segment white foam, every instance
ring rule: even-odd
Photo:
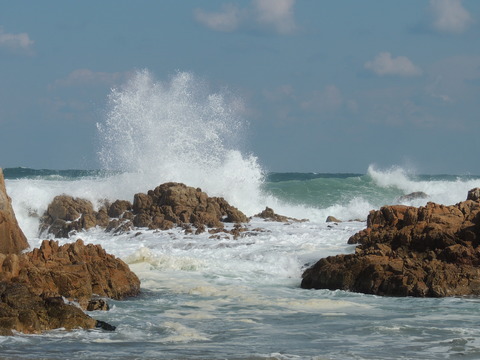
[[[449,205],[465,200],[470,189],[480,186],[480,179],[463,179],[457,178],[456,181],[438,180],[424,180],[412,179],[412,174],[406,169],[396,166],[386,170],[378,170],[375,166],[370,165],[367,173],[377,185],[386,188],[390,187],[400,189],[406,194],[417,192],[423,192],[428,195],[428,199],[417,199],[407,204],[417,206],[425,204],[428,201]]]

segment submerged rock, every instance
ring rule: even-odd
[[[367,222],[367,228],[352,236],[347,243],[359,245],[354,254],[332,256],[322,259],[304,272],[301,286],[305,288],[326,289],[337,289],[381,295],[429,297],[480,295],[480,195],[480,188],[469,191],[468,200],[451,206],[447,206],[430,203],[423,207],[418,208],[400,205],[383,207],[379,210],[370,212]]]
[[[422,192],[414,192],[401,196],[397,199],[399,203],[400,202],[403,202],[410,201],[418,199],[424,199],[428,198],[428,195],[426,193]]]

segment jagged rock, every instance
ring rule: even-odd
[[[301,220],[281,215],[276,214],[273,209],[267,207],[260,213],[253,216],[255,217],[259,217],[264,219],[268,221],[281,222],[302,222],[309,221],[306,219],[301,219]]]
[[[146,194],[142,193],[135,194],[133,204],[124,200],[118,200],[96,212],[89,201],[64,195],[55,197],[41,220],[41,231],[47,230],[57,237],[69,237],[72,232],[97,226],[103,227],[107,230],[116,233],[128,231],[135,227],[142,227],[153,229],[167,230],[177,226],[182,227],[190,223],[198,229],[202,229],[206,226],[210,228],[223,228],[223,222],[240,223],[250,221],[245,215],[222,198],[216,197],[209,197],[198,188],[189,187],[180,183],[165,183],[150,191]]]
[[[119,299],[129,296],[136,296],[140,290],[140,282],[136,276],[123,261],[107,253],[98,245],[89,244],[85,245],[82,240],[78,240],[74,243],[59,246],[58,242],[44,240],[40,247],[28,253],[19,255],[13,254],[0,257],[0,281],[20,282],[26,284],[34,294],[44,297],[51,297],[62,296],[70,300],[77,301],[84,309],[93,295]]]
[[[84,199],[76,198],[66,195],[61,195],[55,197],[48,207],[46,212],[41,220],[41,231],[47,230],[57,237],[68,237],[71,232],[94,227],[97,223],[96,219],[98,214],[94,211],[93,204],[89,201]]]
[[[123,200],[117,200],[113,203],[112,203],[108,210],[108,216],[114,218],[120,218],[122,214],[123,214],[127,211],[129,211],[132,209],[132,205],[129,201]]]
[[[418,208],[400,205],[383,207],[379,210],[370,212],[367,221],[367,228],[352,236],[347,243],[360,244],[356,249],[355,254],[333,256],[321,260],[304,272],[301,286],[305,288],[328,289],[339,289],[381,295],[430,297],[476,295],[480,295],[480,202],[476,194],[480,194],[480,188],[469,191],[469,199],[455,205],[447,206],[430,203],[423,207]]]
[[[87,315],[79,308],[73,305],[66,304],[62,297],[49,297],[43,298],[33,293],[26,284],[5,282],[0,282],[0,335],[13,335],[13,330],[25,333],[39,333],[48,330],[59,328],[64,328],[68,330],[77,328],[90,329],[95,327],[96,321]]]
[[[28,242],[16,219],[11,203],[11,198],[7,195],[2,168],[0,168],[0,253],[5,254],[17,254],[26,249],[29,248]]]

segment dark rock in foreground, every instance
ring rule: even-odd
[[[360,244],[356,249],[355,254],[333,256],[322,259],[304,272],[301,286],[305,288],[346,290],[370,294],[397,296],[436,297],[451,296],[480,295],[480,188],[470,190],[466,201],[451,206],[447,206],[431,203],[419,208],[399,205],[382,207],[379,211],[370,211],[367,222],[367,228],[352,236],[348,242],[352,244]]]
[[[91,228],[96,226],[105,227],[107,231],[122,232],[135,228],[143,228],[167,230],[176,226],[187,227],[192,225],[201,231],[205,231],[205,227],[212,228],[223,228],[225,222],[234,223],[245,223],[250,221],[241,211],[230,205],[222,198],[208,196],[198,188],[189,187],[183,184],[170,182],[163,184],[145,194],[140,192],[134,196],[133,204],[124,200],[118,200],[111,204],[106,204],[97,211],[93,209],[93,204],[87,200],[75,198],[66,195],[58,196],[51,203],[41,220],[41,230],[46,230],[58,237],[68,237],[74,231]]]
[[[95,327],[96,321],[87,315],[78,307],[65,303],[62,297],[49,297],[43,298],[33,293],[26,284],[6,282],[0,282],[0,335],[13,335],[13,331],[25,333],[39,333],[43,331],[59,328],[64,328],[70,330],[78,328],[91,329]]]
[[[58,328],[73,329],[77,328],[90,329],[97,327],[107,330],[114,330],[113,326],[93,319],[84,313],[81,308],[71,304],[68,300],[77,302],[81,307],[86,308],[89,301],[94,295],[118,299],[139,294],[140,288],[140,281],[124,262],[107,253],[98,245],[85,245],[82,240],[61,246],[56,241],[44,241],[40,248],[27,253],[20,252],[28,246],[28,242],[19,227],[8,196],[5,189],[3,175],[0,168],[0,335],[12,335],[14,330],[25,333],[35,333]],[[66,218],[73,219],[79,214],[66,207],[56,207],[52,211]],[[79,206],[85,207],[89,204],[78,201]],[[104,305],[96,304],[105,309]]]

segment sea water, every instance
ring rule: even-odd
[[[88,313],[93,317],[117,326],[115,333],[98,330],[50,331],[40,335],[19,335],[0,338],[0,358],[47,359],[434,359],[480,359],[480,300],[476,298],[453,298],[431,299],[382,297],[339,291],[300,289],[302,271],[322,257],[353,252],[355,247],[346,243],[349,237],[366,226],[367,213],[384,205],[400,203],[400,196],[419,190],[427,194],[426,198],[413,199],[405,204],[419,206],[429,201],[450,204],[465,200],[468,189],[480,186],[479,176],[418,175],[400,168],[384,169],[369,167],[365,174],[265,173],[254,156],[243,149],[238,135],[244,132],[241,101],[227,91],[215,92],[190,73],[178,73],[166,82],[157,82],[148,71],[140,71],[131,81],[111,93],[105,121],[99,124],[101,171],[64,170],[4,169],[7,189],[19,222],[33,248],[51,235],[38,233],[39,218],[56,195],[65,194],[88,199],[98,206],[105,200],[132,200],[135,193],[147,191],[166,181],[176,181],[200,188],[211,196],[221,196],[252,218],[242,237],[185,234],[181,229],[162,231],[140,229],[117,235],[96,228],[74,234],[68,239],[56,239],[62,244],[81,238],[88,243],[99,244],[109,252],[125,260],[142,281],[140,296],[120,301],[110,300],[111,311]],[[269,222],[254,216],[268,205],[278,213],[310,221],[286,223]],[[335,223],[324,222],[329,214],[343,221]]]

